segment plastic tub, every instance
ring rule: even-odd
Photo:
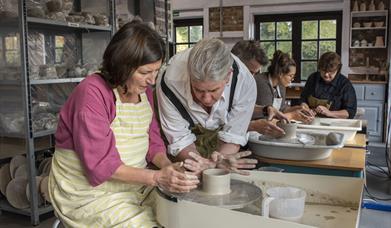
[[[298,123],[297,128],[297,132],[310,133],[323,133],[327,134],[331,132],[336,132],[344,134],[344,143],[354,138],[357,132],[362,130],[362,121],[355,119],[344,119],[324,118],[317,118],[310,124]]]

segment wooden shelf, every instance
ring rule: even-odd
[[[65,27],[71,29],[79,29],[90,31],[90,30],[101,31],[111,31],[111,26],[102,26],[92,25],[84,23],[75,23],[64,21],[58,21],[40,18],[32,17],[27,17],[27,19],[28,23],[33,24],[41,24],[46,26]]]
[[[386,27],[356,27],[358,28],[354,27],[350,29],[354,31],[355,30],[386,30]]]
[[[371,17],[386,16],[388,12],[388,10],[379,10],[375,11],[352,11],[351,14],[352,17]]]
[[[386,46],[380,47],[373,46],[371,47],[352,47],[352,46],[349,48],[354,49],[382,49],[386,48]]]

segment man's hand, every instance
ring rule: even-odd
[[[194,152],[189,152],[189,157],[190,155],[191,159],[186,159],[184,162],[184,167],[196,175],[200,175],[201,174],[203,170],[213,168],[215,168],[217,163],[209,159],[207,159],[198,154]]]
[[[242,169],[251,169],[255,168],[258,161],[254,159],[243,158],[251,155],[251,151],[244,151],[233,154],[226,155],[216,151],[212,153],[211,158],[217,165],[217,167],[232,172],[244,175],[249,175],[249,172],[244,170],[239,170]]]

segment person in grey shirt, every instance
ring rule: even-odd
[[[246,66],[250,72],[253,76],[259,73],[263,66],[267,65],[268,59],[265,52],[261,47],[259,41],[249,40],[243,40],[236,43],[232,48],[231,52],[239,58]],[[284,130],[280,128],[271,120],[275,118],[278,119],[288,119],[285,115],[276,109],[271,106],[261,105],[255,105],[252,120],[249,125],[248,131],[256,131],[262,134],[273,136],[280,136],[284,134]]]
[[[302,106],[291,106],[287,105],[285,100],[286,96],[286,89],[294,79],[296,72],[296,64],[294,60],[288,54],[278,50],[274,54],[271,64],[268,68],[267,72],[256,74],[255,78],[257,86],[257,97],[256,104],[263,106],[272,106],[276,109],[281,111],[291,120],[295,120],[302,121],[306,123],[311,122],[314,118],[314,113],[310,110]]]

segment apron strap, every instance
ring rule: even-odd
[[[239,71],[238,67],[235,61],[234,61],[232,66],[233,68],[233,72],[231,84],[230,94],[229,103],[228,112],[230,112],[232,108],[233,99],[237,83]]]
[[[189,114],[186,110],[183,105],[175,95],[172,91],[166,84],[164,79],[166,71],[165,73],[164,71],[161,81],[161,87],[163,92],[172,103],[177,109],[181,115],[185,120],[187,120],[190,125],[189,128],[193,128],[195,126],[194,122]]]
[[[195,126],[194,122],[191,117],[182,104],[165,82],[164,78],[166,72],[164,72],[162,76],[161,83],[161,87],[163,92],[172,103],[177,109],[183,118],[188,121],[190,130],[191,129]],[[237,82],[238,78],[239,70],[237,65],[235,61],[234,61],[232,66],[233,68],[233,72],[231,84],[230,94],[229,101],[228,112],[230,112],[232,108],[233,99]]]

